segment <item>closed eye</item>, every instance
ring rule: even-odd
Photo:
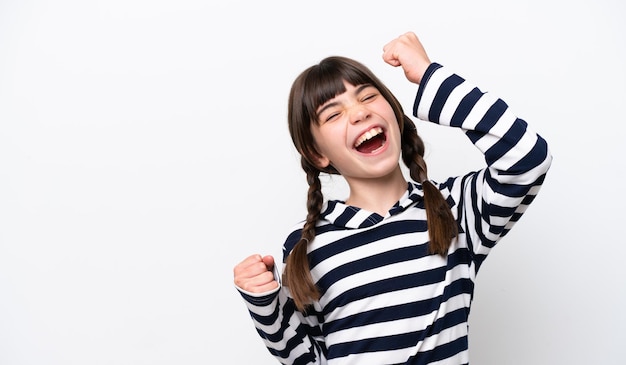
[[[340,113],[338,112],[334,112],[327,116],[325,120],[323,121],[327,122],[331,121],[337,117],[338,117]]]
[[[373,99],[377,96],[379,95],[377,94],[369,94],[367,95],[361,99],[363,100],[361,101],[365,102]]]
[[[379,97],[380,93],[379,90],[375,87],[369,84],[365,84],[360,86],[357,90],[358,94],[360,97],[361,102],[366,102],[375,99],[378,95]]]

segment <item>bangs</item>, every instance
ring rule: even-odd
[[[317,121],[317,111],[319,107],[335,97],[346,91],[344,81],[354,86],[369,84],[378,87],[377,83],[365,73],[342,57],[331,57],[324,60],[310,71],[306,80],[304,88],[304,93],[302,101],[312,120]]]

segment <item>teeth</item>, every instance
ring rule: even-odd
[[[382,128],[378,127],[376,127],[371,129],[362,135],[358,138],[355,144],[355,147],[357,147],[363,143],[364,142],[382,133],[383,132]]]

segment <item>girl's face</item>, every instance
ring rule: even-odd
[[[318,123],[311,123],[312,133],[315,139],[317,150],[320,154],[318,161],[318,167],[326,167],[331,164],[346,180],[379,178],[389,175],[399,167],[399,158],[401,151],[401,138],[398,123],[392,107],[378,90],[372,85],[361,85],[355,86],[345,82],[346,91],[320,106],[317,111]]]

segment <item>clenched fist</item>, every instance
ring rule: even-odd
[[[275,280],[273,270],[275,264],[274,259],[271,255],[263,256],[256,254],[248,257],[234,267],[234,282],[237,287],[251,293],[261,293],[268,292],[275,289],[279,286],[278,282]]]

